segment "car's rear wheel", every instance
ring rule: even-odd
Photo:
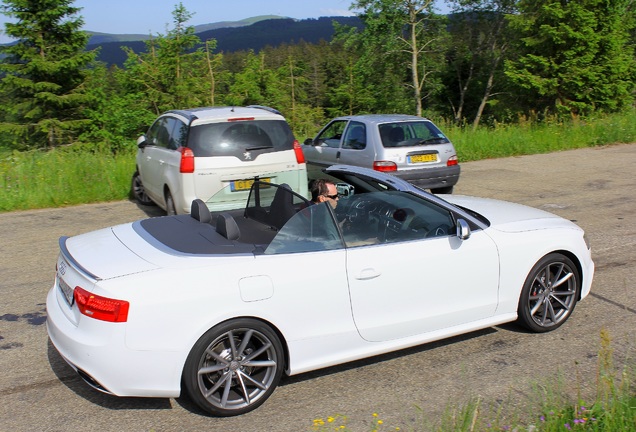
[[[140,203],[138,204],[147,205],[154,205],[154,203],[147,195],[138,171],[135,171],[132,177],[131,188],[132,193],[134,198]]]
[[[257,320],[245,318],[227,321],[214,327],[201,337],[192,349],[185,364],[183,375],[183,383],[188,396],[202,409],[216,416],[232,416],[246,413],[260,406],[272,393],[280,380],[284,366],[284,356],[281,343],[276,333],[267,325]]]
[[[578,269],[568,257],[558,253],[553,253],[545,256],[532,268],[524,284],[521,294],[518,309],[518,322],[527,328],[535,332],[545,332],[553,330],[562,325],[572,313],[577,302],[581,283]]]
[[[176,215],[176,208],[174,202],[173,196],[171,194],[170,190],[166,190],[165,194],[165,198],[166,210],[167,215]]]

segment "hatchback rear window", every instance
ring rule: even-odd
[[[193,126],[188,137],[188,147],[192,149],[196,157],[222,156],[235,156],[242,158],[245,152],[266,153],[293,149],[294,136],[288,124],[282,120],[245,120],[236,122],[213,123]]]
[[[379,125],[379,129],[382,140],[383,147],[406,147],[422,145],[447,143],[449,140],[445,136],[433,123],[426,121],[417,121],[415,122],[398,122]]]

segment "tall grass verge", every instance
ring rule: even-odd
[[[583,120],[567,122],[548,122],[537,123],[523,120],[514,125],[499,124],[491,128],[482,127],[475,130],[448,125],[442,128],[454,144],[457,151],[460,163],[475,160],[535,154],[621,143],[636,143],[636,109],[628,112]]]
[[[65,148],[49,151],[13,152],[0,149],[0,186],[4,192],[0,196],[0,211],[7,211],[62,206],[124,199],[128,197],[131,177],[135,166],[135,146],[131,145],[131,151],[114,154],[108,150],[100,150],[98,145],[89,149],[75,148]],[[636,143],[636,109],[623,113],[566,123],[521,121],[515,125],[499,125],[471,130],[436,121],[453,142],[458,153],[460,163],[475,160],[532,154],[618,143]]]
[[[70,151],[66,148],[52,151],[6,152],[0,153],[0,188],[4,191],[0,196],[0,211],[55,207],[60,207],[84,203],[99,202],[123,199],[129,195],[131,178],[135,164],[135,153],[115,154],[105,151]]]
[[[610,334],[604,328],[600,333],[600,343],[596,381],[596,396],[586,402],[582,397],[580,390],[574,395],[567,391],[563,382],[559,377],[548,377],[548,381],[535,383],[531,402],[521,409],[513,400],[495,403],[487,403],[480,397],[471,398],[462,404],[452,404],[447,406],[441,418],[437,421],[425,418],[421,409],[416,407],[417,413],[417,421],[405,421],[406,425],[387,425],[378,413],[373,413],[365,426],[354,428],[350,426],[350,420],[346,415],[340,414],[321,419],[314,419],[308,430],[315,432],[326,432],[337,431],[348,432],[415,431],[438,432],[489,432],[500,431],[523,432],[565,432],[569,431],[592,432],[636,432],[636,365],[632,359],[622,368],[618,368],[614,365]],[[588,384],[581,382],[579,386]]]

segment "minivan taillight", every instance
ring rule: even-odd
[[[306,162],[305,159],[304,154],[298,140],[294,140],[293,145],[294,152],[297,160],[297,163],[301,164]]]
[[[129,309],[129,302],[122,300],[112,299],[100,296],[89,292],[78,286],[74,290],[74,298],[79,310],[84,315],[99,320],[111,322],[126,322]]]
[[[186,147],[179,147],[178,151],[179,150],[181,154],[180,167],[180,173],[194,173],[194,156],[193,152],[190,148]]]
[[[391,161],[374,161],[373,165],[373,169],[376,171],[383,172],[390,172],[397,171],[397,164]]]
[[[447,161],[447,166],[454,166],[458,165],[458,157],[455,155],[454,155],[450,157],[449,158]]]

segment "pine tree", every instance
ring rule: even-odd
[[[3,115],[0,129],[11,138],[11,145],[16,148],[43,147],[51,148],[59,145],[72,143],[75,137],[88,122],[83,117],[83,110],[87,102],[83,87],[86,68],[94,58],[94,52],[85,52],[88,35],[80,29],[84,21],[77,15],[80,9],[71,6],[72,0],[4,0],[1,10],[3,14],[16,20],[5,24],[5,34],[18,40],[15,44],[0,47],[0,53],[5,55],[0,64],[3,77],[0,83],[0,98]]]
[[[506,74],[523,89],[536,93],[536,100],[542,104],[539,109],[575,117],[597,111],[616,111],[630,106],[633,100],[634,82],[633,70],[635,66],[634,49],[629,40],[629,32],[634,22],[634,11],[631,0],[582,0],[578,1],[532,0],[522,0],[519,5],[522,13],[511,18],[511,26],[518,32],[520,57],[507,63]]]

